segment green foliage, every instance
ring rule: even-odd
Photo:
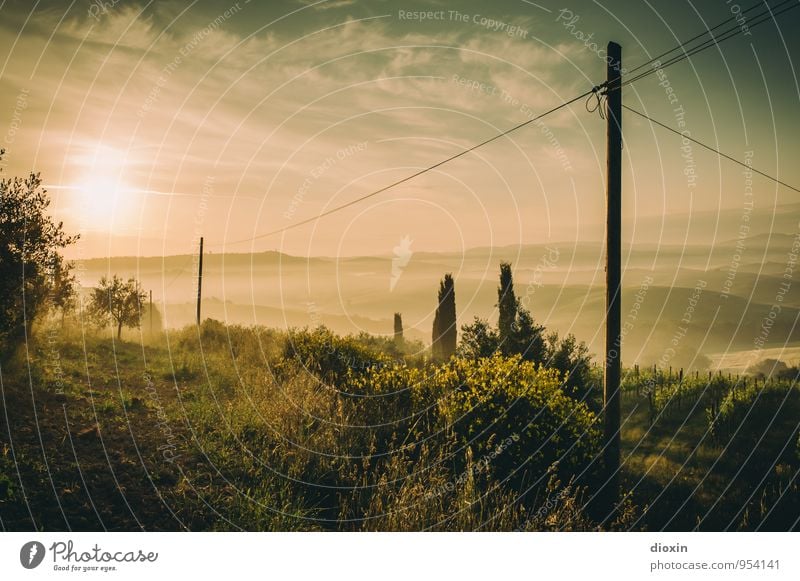
[[[538,363],[543,363],[548,361],[547,345],[543,336],[544,327],[535,324],[532,317],[528,311],[520,307],[517,312],[516,317],[505,340],[501,339],[499,330],[495,329],[484,319],[476,317],[471,324],[462,326],[461,339],[457,351],[457,356],[469,359],[474,359],[491,356],[498,351],[506,355],[519,355],[523,360]]]
[[[485,357],[455,358],[441,364],[396,357],[394,337],[338,337],[323,328],[290,332],[243,327],[206,320],[145,346],[152,389],[142,380],[141,345],[115,343],[87,333],[80,343],[51,343],[44,337],[30,343],[30,355],[3,369],[7,414],[0,414],[3,431],[14,434],[15,459],[0,444],[0,509],[5,527],[13,530],[33,525],[50,530],[64,527],[63,509],[70,522],[91,530],[100,526],[80,489],[75,454],[106,526],[124,530],[140,526],[131,515],[118,509],[120,485],[145,528],[169,529],[184,525],[196,530],[593,530],[598,524],[586,507],[600,481],[593,465],[601,452],[597,415],[568,393],[562,372],[496,351]],[[786,529],[797,517],[797,422],[800,400],[786,383],[772,385],[758,398],[752,386],[724,403],[733,383],[720,376],[684,379],[646,372],[625,374],[623,404],[631,414],[622,434],[628,451],[622,484],[636,483],[640,503],[650,503],[666,486],[670,489],[639,520],[628,496],[610,529],[644,526],[661,529],[700,481],[704,488],[684,511],[694,527],[697,514],[714,512],[702,526],[754,529],[769,517],[769,526]],[[719,398],[718,440],[708,439],[703,408]],[[659,425],[646,426],[646,410],[639,398],[651,392],[662,413]],[[39,434],[31,431],[30,383],[36,391]],[[51,446],[47,466],[41,461],[41,437],[46,443],[72,441],[74,446]],[[159,447],[176,441],[176,464],[167,463]],[[96,422],[101,426],[103,441],[79,433]],[[112,478],[100,445],[119,463]],[[60,370],[52,369],[49,357],[53,344],[60,354]],[[741,427],[739,436],[720,432],[730,422]],[[157,489],[141,475],[142,461]],[[60,505],[51,502],[53,486],[59,493]],[[56,379],[64,385],[61,393],[52,388]],[[156,508],[166,503],[175,516]],[[593,382],[601,372],[588,371]]]
[[[589,374],[591,359],[588,353],[588,349],[584,343],[579,341],[571,334],[560,340],[558,333],[554,332],[548,336],[547,341],[545,365],[559,370],[565,377],[565,391],[574,398],[581,399],[586,395],[586,391],[592,388]]]
[[[362,332],[357,335],[348,338],[374,352],[378,352],[398,362],[404,362],[409,365],[418,366],[424,364],[424,356],[426,349],[422,342],[404,339],[400,342],[396,341],[394,337],[377,336]]]
[[[476,317],[472,324],[462,326],[462,338],[458,350],[458,356],[469,359],[488,357],[498,352],[508,356],[518,355],[523,360],[557,369],[565,378],[564,388],[569,395],[577,399],[583,399],[592,386],[590,379],[590,357],[586,345],[570,334],[561,340],[556,332],[545,337],[545,327],[536,324],[530,312],[521,306],[514,293],[511,266],[507,263],[501,263],[500,282],[498,289],[498,301],[499,317],[497,329],[492,329],[488,322]]]
[[[496,452],[498,444],[511,438],[514,442],[492,463],[505,478],[517,470],[515,477],[527,481],[537,481],[554,462],[569,474],[577,473],[597,455],[599,440],[595,416],[585,404],[577,402],[563,391],[561,374],[556,370],[539,367],[517,356],[506,358],[498,354],[488,358],[472,361],[457,359],[438,369],[429,381],[441,386],[442,394],[448,394],[439,401],[441,413],[449,429],[453,430],[462,444],[471,448],[478,457]]]
[[[7,444],[3,444],[2,448],[0,448],[0,508],[5,503],[13,500],[15,496],[15,489],[13,477],[14,471],[14,463],[10,454],[10,449]]]
[[[452,274],[447,273],[440,283],[438,294],[438,306],[435,313],[432,336],[432,350],[434,358],[444,360],[448,359],[455,354],[457,343],[457,326],[454,281]]]
[[[800,411],[800,393],[795,382],[780,381],[768,382],[763,381],[760,383],[752,382],[747,385],[732,386],[723,397],[717,409],[708,411],[709,428],[715,440],[719,443],[729,445],[734,439],[745,444],[749,443],[749,447],[761,440],[768,431],[774,431],[778,410]],[[782,440],[796,440],[796,426],[795,433]]]
[[[648,399],[651,421],[684,418],[689,409],[698,405],[704,410],[709,430],[717,443],[725,444],[736,430],[748,434],[745,438],[759,438],[767,428],[767,424],[775,418],[775,414],[782,406],[791,409],[799,401],[795,383],[790,381],[768,381],[745,377],[729,378],[719,373],[711,375],[687,375],[681,378],[678,373],[669,374],[660,370],[646,369],[637,374],[631,371],[623,375],[621,386],[623,393],[633,394]],[[748,430],[762,429],[760,435]]]
[[[324,329],[287,332],[237,326],[206,320],[144,346],[115,342],[88,332],[75,342],[33,336],[26,358],[20,353],[3,368],[5,413],[0,414],[0,430],[14,436],[14,459],[0,443],[0,514],[7,529],[63,530],[65,524],[92,531],[102,526],[80,484],[88,481],[103,526],[116,529],[269,530],[592,530],[599,526],[586,506],[601,481],[593,466],[601,451],[597,415],[568,393],[562,372],[493,351],[487,357],[455,358],[439,365],[397,354],[393,337],[338,337]],[[623,481],[648,509],[640,518],[626,495],[617,520],[603,529],[694,527],[702,514],[701,528],[788,529],[798,516],[798,390],[785,381],[738,388],[729,398],[733,382],[722,376],[697,378],[646,372],[624,374]],[[709,437],[703,409],[716,403],[714,438]],[[659,408],[659,423],[647,426],[647,394]],[[177,443],[175,465],[165,459],[160,447]],[[119,509],[120,487],[135,512]],[[102,429],[102,442],[83,430],[96,424]],[[48,447],[48,465],[41,460],[42,440]],[[590,381],[597,382],[602,370],[589,370]],[[59,369],[53,368],[52,348],[59,353]],[[153,386],[141,379],[146,366]],[[108,457],[115,459],[114,474],[108,470]],[[31,384],[35,392],[35,411],[31,406]],[[60,503],[51,502],[56,489]]]
[[[137,281],[131,277],[126,282],[115,274],[110,281],[105,275],[100,279],[98,288],[93,288],[89,306],[90,315],[100,326],[109,325],[115,326],[117,330],[117,339],[121,337],[122,327],[136,328],[140,326],[142,314],[147,296]]]
[[[489,322],[476,316],[472,324],[462,326],[461,340],[457,350],[458,357],[469,359],[476,359],[491,356],[498,351],[500,342],[498,334],[489,324]]]
[[[394,313],[393,325],[394,331],[394,341],[398,344],[398,348],[402,348],[402,344],[404,339],[403,334],[403,326],[401,313]]]
[[[395,344],[390,338],[340,337],[323,328],[290,332],[284,340],[275,375],[254,374],[239,382],[220,418],[211,391],[192,401],[185,410],[211,460],[254,496],[235,511],[241,515],[249,504],[273,499],[277,489],[286,512],[314,517],[304,524],[295,520],[293,526],[313,528],[314,519],[329,519],[343,530],[418,530],[433,526],[438,530],[511,530],[532,526],[526,521],[539,507],[550,470],[568,471],[588,464],[600,444],[593,413],[562,393],[559,373],[535,368],[532,363],[500,356],[477,361],[454,358],[444,365],[409,365],[381,350]],[[204,356],[216,366],[222,364],[214,358],[228,350],[221,340],[204,343]],[[589,519],[575,501],[570,512],[574,528],[588,527]],[[534,484],[524,503],[512,482]],[[239,455],[230,454],[229,450],[256,450],[260,461]],[[251,363],[239,357],[236,364],[240,376],[246,376]],[[274,477],[273,471],[296,479],[290,488]],[[276,523],[265,513],[257,522]]]
[[[728,388],[726,380],[719,376],[714,376],[710,381],[705,377],[701,379],[685,378],[682,382],[675,379],[666,382],[660,387],[654,388],[652,395],[652,413],[658,416],[680,417],[688,406],[692,405],[705,396],[712,398],[721,396]]]
[[[285,343],[283,357],[286,362],[295,362],[324,382],[339,389],[346,389],[351,377],[363,374],[374,367],[383,367],[391,365],[392,361],[388,356],[363,344],[351,337],[339,337],[324,327],[319,327],[311,331],[307,330],[290,332]]]
[[[730,388],[730,383],[723,375],[716,374],[711,376],[686,374],[682,379],[678,372],[670,374],[661,370],[649,368],[639,371],[630,370],[621,377],[621,390],[625,393],[632,394],[647,399],[650,423],[663,419],[683,418],[688,410],[697,404],[703,406],[707,404],[715,406],[725,395]]]
[[[276,333],[266,329],[244,327],[240,325],[228,325],[213,319],[206,319],[201,324],[199,328],[195,326],[188,327],[181,332],[178,339],[181,349],[189,351],[206,352],[229,352],[235,360],[244,355],[250,357],[255,361],[263,361],[269,345],[275,344]]]
[[[530,312],[522,307],[518,306],[516,318],[511,327],[511,331],[505,344],[507,348],[507,354],[518,354],[525,360],[537,363],[546,362],[548,358],[547,347],[544,337],[545,327],[536,324]],[[567,370],[559,368],[563,371]]]
[[[69,305],[74,280],[69,273],[73,266],[62,258],[60,251],[76,241],[78,237],[65,235],[62,222],[55,223],[47,213],[50,201],[39,174],[32,173],[26,178],[4,178],[0,180],[0,349],[5,349],[25,331],[25,325],[31,323],[51,298],[56,307],[62,308]],[[0,149],[0,160],[5,151]],[[50,297],[55,290],[55,297]]]
[[[768,379],[770,378],[790,380],[798,376],[798,367],[790,367],[784,362],[779,360],[767,358],[758,362],[747,369],[747,374],[762,379]]]
[[[77,290],[78,283],[70,265],[57,264],[53,271],[53,275],[51,279],[51,309],[60,313],[63,327],[64,320],[67,314],[73,312],[77,304]]]
[[[498,300],[497,307],[499,312],[498,325],[498,333],[501,344],[501,348],[505,354],[510,353],[512,348],[511,344],[512,329],[517,318],[517,314],[518,302],[514,292],[513,283],[513,278],[510,264],[505,262],[501,262],[500,267],[500,282],[498,288]]]
[[[530,312],[522,307],[514,292],[512,271],[509,263],[501,263],[500,269],[497,306],[499,313],[497,332],[500,351],[506,355],[520,355],[524,360],[539,363],[545,362],[547,356],[544,335],[544,327],[536,324]]]

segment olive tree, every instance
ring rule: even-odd
[[[70,298],[74,296],[74,278],[71,274],[72,264],[64,260],[59,251],[76,242],[79,236],[69,236],[64,231],[62,222],[55,222],[48,214],[50,199],[46,190],[41,187],[42,181],[38,173],[31,173],[25,178],[0,178],[0,349],[5,350],[12,341],[26,334],[34,318],[44,310],[48,302],[62,308],[69,306]],[[0,148],[0,160],[5,152]]]
[[[90,314],[100,325],[111,325],[116,327],[118,340],[121,336],[122,327],[136,328],[140,327],[141,317],[147,296],[138,282],[132,278],[125,281],[115,274],[110,280],[104,276],[100,280],[97,288],[92,289],[89,307]]]

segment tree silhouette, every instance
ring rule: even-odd
[[[500,267],[498,294],[498,305],[499,314],[497,335],[501,352],[506,355],[519,354],[526,360],[542,363],[545,358],[546,349],[543,326],[537,325],[529,311],[522,307],[514,292],[512,268],[509,263],[501,262]]]
[[[524,360],[532,361],[538,363],[544,362],[547,357],[546,343],[544,335],[546,327],[536,324],[532,316],[528,310],[518,305],[518,310],[515,321],[512,326],[512,332],[508,342],[508,348],[510,353],[517,353],[521,355]]]
[[[497,333],[489,324],[489,322],[476,316],[472,323],[467,325],[462,326],[461,338],[459,343],[458,350],[459,356],[470,359],[477,359],[486,357],[490,357],[499,349],[499,341]]]
[[[442,359],[441,335],[440,328],[440,310],[437,306],[434,316],[434,319],[432,329],[432,344],[431,348],[433,359]]]
[[[101,324],[116,324],[118,340],[120,338],[123,325],[132,328],[139,328],[146,298],[146,294],[135,279],[131,278],[126,282],[115,274],[110,281],[105,275],[100,279],[98,288],[93,289],[90,304],[90,312],[97,322]]]
[[[779,378],[792,379],[797,369],[790,368],[785,362],[774,359],[766,358],[751,366],[746,369],[747,374],[761,379],[765,379],[775,377]]]
[[[462,327],[462,338],[459,348],[459,354],[464,357],[474,359],[489,356],[498,350],[505,355],[521,355],[524,360],[543,363],[548,359],[548,347],[544,337],[545,327],[536,324],[530,312],[522,307],[514,292],[511,266],[507,263],[500,263],[500,283],[498,289],[498,298],[499,318],[496,330],[492,329],[487,321],[477,318],[469,325]]]
[[[51,279],[51,289],[50,294],[52,298],[51,307],[60,313],[62,327],[65,320],[66,314],[74,310],[77,303],[77,281],[74,275],[69,268],[65,269],[60,263],[54,270]]]
[[[394,339],[397,346],[401,346],[403,342],[403,329],[402,318],[401,313],[394,313]]]
[[[565,376],[563,388],[567,394],[578,399],[585,399],[586,391],[592,387],[588,385],[591,360],[587,347],[584,342],[579,342],[572,333],[560,339],[558,333],[554,331],[549,334],[547,338],[546,353],[545,357],[547,366],[555,368],[562,372]]]
[[[455,353],[457,340],[457,327],[454,282],[452,274],[447,273],[440,283],[438,295],[438,306],[434,317],[432,350],[435,358],[448,359]]]
[[[498,302],[497,306],[499,310],[498,331],[501,349],[504,354],[508,354],[512,352],[513,347],[512,342],[512,337],[514,330],[514,325],[517,319],[518,303],[514,292],[513,283],[513,278],[510,264],[505,262],[501,262],[500,267],[500,283],[498,289]]]
[[[23,334],[46,302],[56,283],[69,284],[71,280],[69,273],[72,265],[64,260],[58,251],[77,241],[78,237],[64,234],[62,222],[56,223],[46,213],[50,203],[47,191],[42,188],[40,174],[32,173],[24,178],[0,179],[0,275],[0,348],[6,348],[10,340]],[[0,160],[5,152],[0,148]]]

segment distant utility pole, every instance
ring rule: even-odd
[[[604,381],[604,461],[607,479],[605,486],[608,498],[612,507],[619,495],[620,435],[621,317],[621,195],[622,139],[621,45],[609,41],[607,48],[607,83],[606,87],[607,101],[607,230],[606,299],[607,314],[606,325],[606,350]]]
[[[197,295],[197,306],[196,313],[197,325],[199,326],[201,322],[201,308],[202,286],[203,260],[203,237],[200,237],[199,254],[198,282]]]
[[[153,333],[153,307],[152,292],[152,288],[149,292],[149,318],[150,334],[152,337]]]

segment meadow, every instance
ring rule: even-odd
[[[283,330],[222,324],[209,318],[200,325],[120,342],[106,332],[51,320],[37,326],[28,342],[2,362],[2,447],[0,451],[0,520],[3,530],[277,530],[359,531],[476,530],[794,530],[800,517],[798,426],[800,393],[794,380],[749,377],[634,368],[624,370],[621,481],[624,495],[611,513],[599,500],[602,396],[600,369],[589,367],[582,389],[576,390],[558,369],[506,355],[433,361],[421,344],[367,335],[339,336],[324,328]]]

